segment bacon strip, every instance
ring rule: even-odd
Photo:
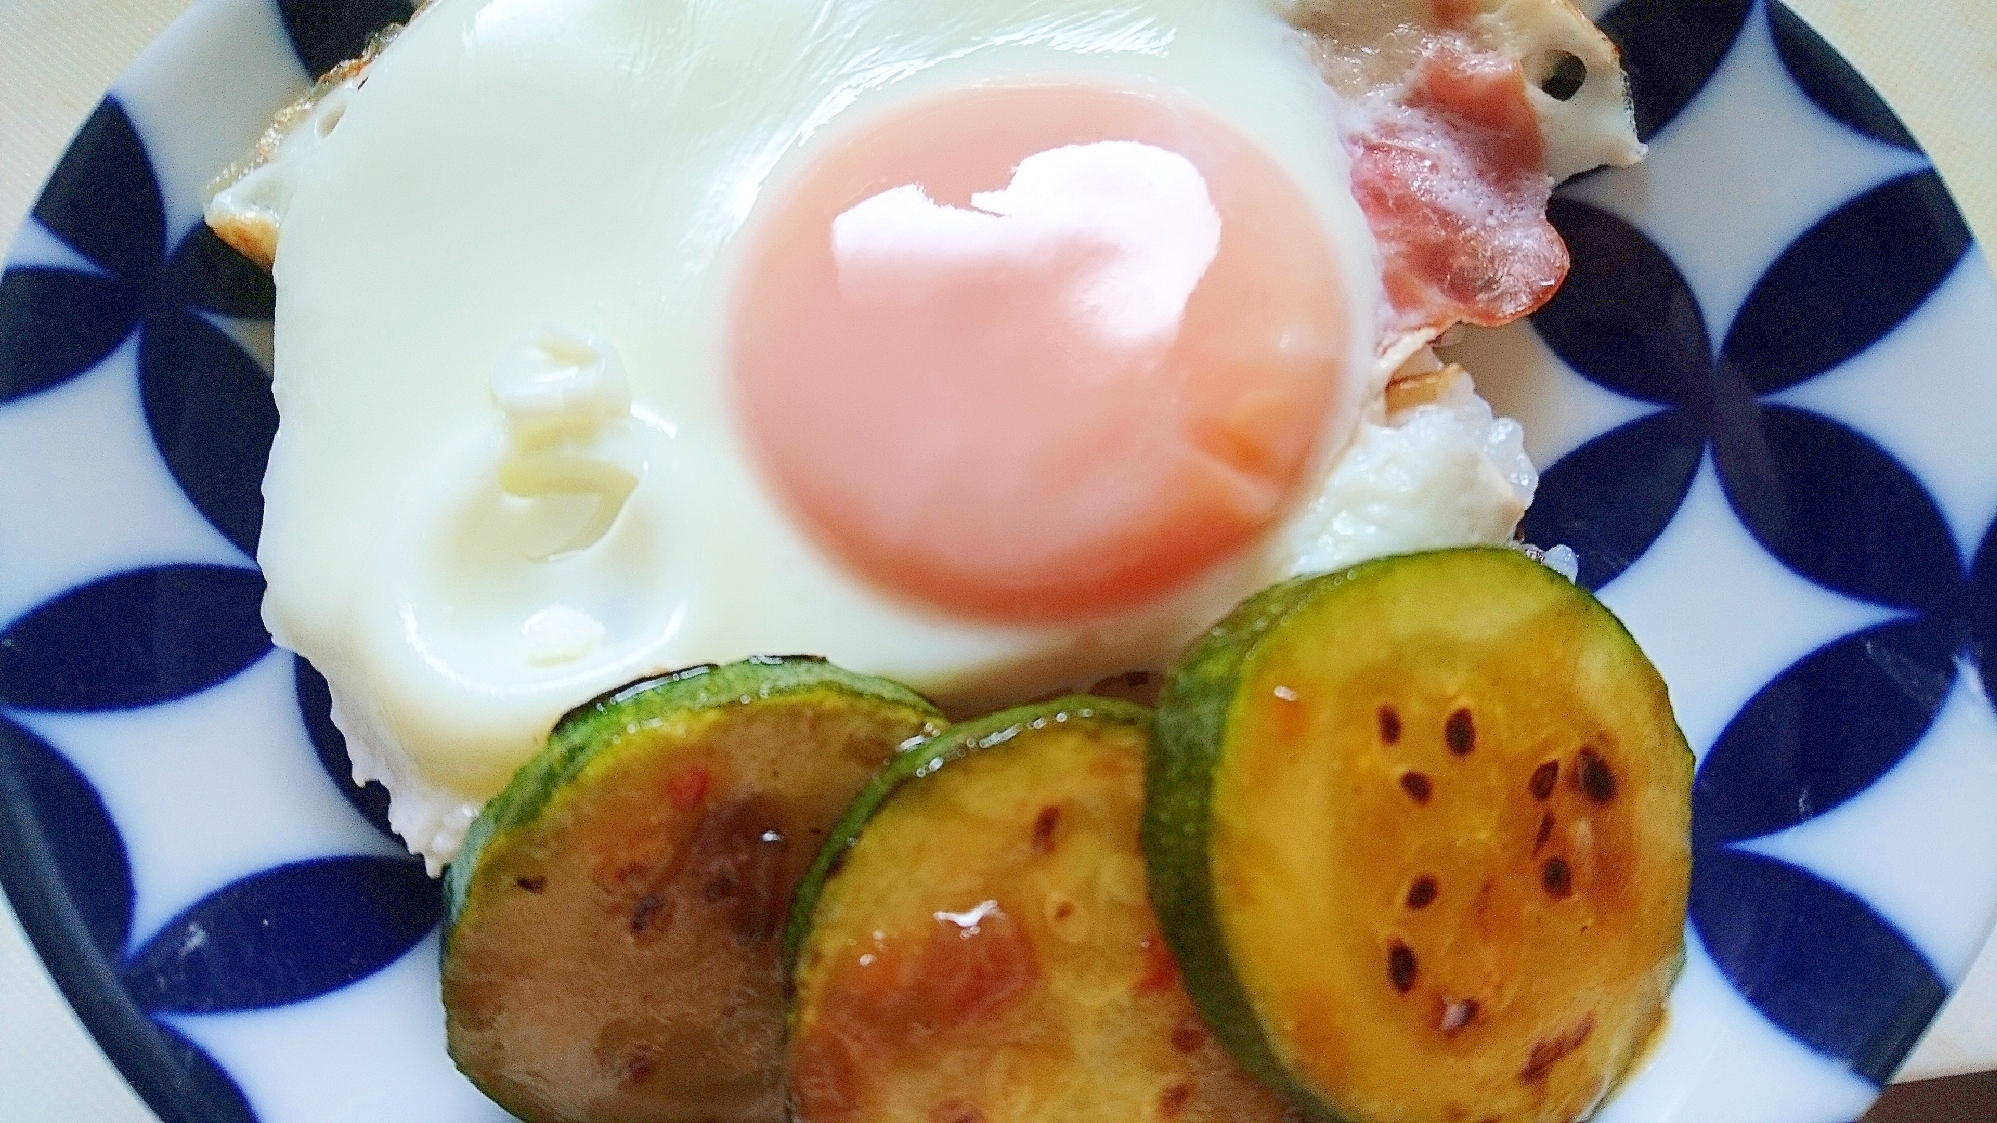
[[[1419,331],[1439,332],[1459,322],[1495,327],[1528,315],[1553,296],[1569,267],[1567,248],[1544,214],[1554,183],[1545,170],[1543,140],[1527,97],[1524,72],[1516,61],[1451,36],[1432,41],[1399,99],[1385,107],[1368,127],[1349,136],[1354,192],[1380,246],[1389,309],[1382,326],[1383,342]]]

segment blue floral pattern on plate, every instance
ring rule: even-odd
[[[262,516],[259,479],[277,419],[256,328],[273,310],[270,280],[195,224],[176,231],[154,146],[175,141],[140,128],[175,108],[120,90],[99,105],[50,179],[23,238],[40,246],[0,273],[0,432],[40,439],[34,412],[97,380],[126,379],[161,474],[234,553],[74,570],[53,587],[25,591],[0,567],[0,880],[63,991],[134,1087],[168,1121],[365,1117],[350,1103],[303,1110],[265,1078],[229,1028],[275,1010],[316,1011],[407,959],[437,924],[437,886],[390,841],[381,786],[355,787],[324,682],[305,662],[274,650],[258,616],[263,582],[250,562]],[[1799,832],[1880,799],[1972,690],[1976,746],[1987,751],[1988,699],[1997,692],[1997,524],[1964,545],[1924,479],[1853,419],[1813,409],[1797,396],[1905,331],[1976,256],[1968,232],[1931,168],[1902,170],[1829,208],[1761,269],[1719,340],[1685,271],[1642,225],[1599,202],[1629,172],[1596,172],[1556,199],[1551,215],[1575,254],[1572,283],[1528,327],[1562,368],[1635,413],[1588,436],[1547,468],[1527,534],[1580,550],[1583,582],[1614,602],[1631,579],[1648,579],[1667,536],[1728,532],[1692,507],[1702,473],[1715,478],[1727,517],[1796,581],[1879,616],[1803,651],[1753,691],[1705,745],[1694,792],[1693,949],[1732,998],[1681,997],[1699,1030],[1751,1036],[1759,1019],[1799,1050],[1783,1062],[1822,1088],[1790,1090],[1825,1122],[1853,1116],[1904,1055],[1967,963],[1942,963],[1891,914],[1826,870]],[[1623,0],[1603,20],[1630,64],[1641,134],[1669,161],[1672,129],[1744,55],[1743,41],[1764,36],[1793,96],[1857,135],[1918,158],[1916,145],[1882,101],[1790,10],[1754,0]],[[128,790],[118,755],[203,753],[202,739],[259,736],[344,801],[299,815],[316,826],[214,880],[170,894],[160,868],[182,860],[156,838],[147,800],[231,799],[215,789]],[[302,85],[410,10],[402,0],[210,0],[197,10],[220,26],[268,27],[269,48],[251,60]],[[291,715],[250,731],[186,714],[239,689],[250,712]],[[382,1001],[434,1003],[434,966],[418,964],[415,985]],[[451,1090],[443,1116],[493,1119],[492,1110]],[[177,722],[200,733],[170,745],[148,741],[148,729]],[[1617,1119],[1646,1110],[1640,1088],[1611,1105]],[[134,518],[133,512],[78,510],[75,519]],[[314,1021],[294,1031],[320,1042],[331,1032]],[[1982,863],[1975,880],[1997,885],[1997,863]],[[1713,575],[1684,574],[1682,596]],[[432,1037],[430,1066],[449,1065]]]
[[[273,292],[269,277],[221,244],[205,227],[197,226],[168,254],[162,196],[142,142],[122,106],[111,97],[87,121],[54,173],[31,217],[83,257],[90,269],[41,266],[8,269],[0,278],[0,402],[48,390],[95,367],[136,331],[144,411],[160,452],[189,499],[235,544],[251,553],[261,521],[260,469],[278,422],[266,372],[209,317],[270,318]]]

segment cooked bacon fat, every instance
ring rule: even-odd
[[[1439,332],[1458,322],[1495,327],[1528,314],[1550,298],[1569,268],[1566,247],[1544,215],[1554,181],[1545,171],[1543,143],[1520,63],[1453,37],[1433,39],[1400,98],[1346,139],[1353,161],[1353,190],[1379,244],[1388,306],[1383,312],[1383,341],[1412,332]]]

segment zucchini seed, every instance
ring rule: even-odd
[[[1397,743],[1401,734],[1401,722],[1397,710],[1391,706],[1381,706],[1378,711],[1377,718],[1381,740],[1389,746]]]
[[[1400,785],[1417,804],[1425,804],[1430,800],[1432,793],[1432,784],[1429,778],[1423,773],[1411,771],[1403,774],[1400,778]]]
[[[1469,754],[1475,747],[1475,726],[1473,716],[1469,708],[1459,708],[1450,714],[1445,724],[1444,734],[1447,745],[1451,752],[1460,757]]]
[[[1435,877],[1422,874],[1411,886],[1405,898],[1407,908],[1419,910],[1426,907],[1433,902],[1438,894],[1438,887]]]
[[[514,879],[517,887],[531,893],[541,893],[545,887],[546,877],[538,876],[521,876]]]
[[[1411,990],[1417,981],[1419,970],[1417,959],[1411,948],[1401,941],[1395,941],[1390,947],[1388,957],[1388,971],[1390,980],[1397,991],[1404,994]]]
[[[1542,885],[1547,893],[1557,899],[1564,899],[1570,896],[1572,892],[1571,869],[1563,858],[1555,857],[1547,860],[1542,867]]]
[[[1612,771],[1593,746],[1584,746],[1577,756],[1577,763],[1574,778],[1576,784],[1591,801],[1600,804],[1610,802],[1616,794],[1616,781]]]
[[[1175,1081],[1164,1088],[1160,1094],[1159,1107],[1161,1114],[1167,1117],[1177,1116],[1191,1099],[1194,1089],[1190,1083],[1183,1081]]]
[[[1529,791],[1535,800],[1543,801],[1549,798],[1558,780],[1559,766],[1558,761],[1547,761],[1539,766],[1533,773],[1529,782]]]
[[[1036,815],[1032,829],[1032,849],[1036,855],[1045,855],[1051,853],[1054,848],[1054,837],[1059,825],[1061,813],[1059,806],[1050,804],[1042,808]]]
[[[1543,812],[1537,831],[1533,853],[1537,855],[1550,839],[1555,823],[1552,811]]]

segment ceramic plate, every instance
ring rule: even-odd
[[[1551,211],[1575,253],[1571,283],[1534,321],[1466,343],[1459,353],[1503,409],[1523,419],[1545,478],[1527,533],[1580,551],[1582,579],[1622,615],[1665,674],[1700,760],[1688,961],[1659,1050],[1601,1117],[1614,1123],[1845,1123],[1858,1117],[1971,963],[1997,912],[1997,668],[1997,474],[1997,285],[1927,160],[1879,99],[1790,11],[1770,1],[1626,0],[1605,15],[1631,66],[1648,163],[1570,182]],[[117,84],[77,136],[14,242],[0,289],[0,880],[56,981],[118,1068],[164,1120],[192,1123],[500,1120],[446,1060],[436,988],[438,889],[385,831],[380,788],[355,789],[318,675],[270,642],[259,620],[259,475],[277,419],[268,389],[270,284],[198,225],[206,181],[250,144],[268,115],[407,6],[396,0],[201,0]]]

